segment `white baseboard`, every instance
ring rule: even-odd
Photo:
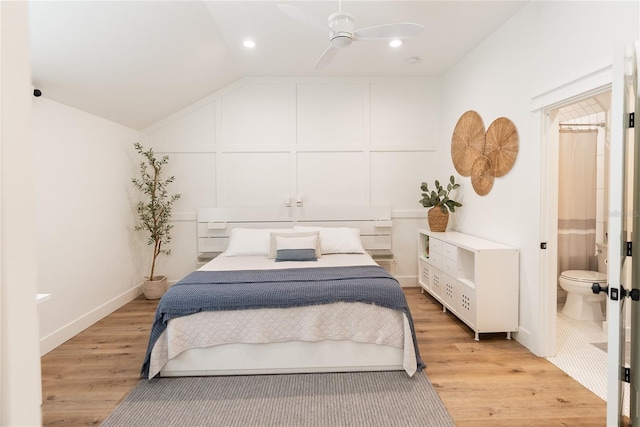
[[[53,332],[40,340],[40,355],[43,356],[52,350],[119,308],[131,301],[141,294],[141,285],[139,285],[119,295],[88,313]]]
[[[417,276],[394,276],[401,286],[402,287],[419,287],[418,284],[418,280]]]
[[[518,327],[518,332],[512,334],[512,339],[514,339],[525,347],[530,351],[535,354],[539,357],[541,357],[541,351],[533,351],[538,350],[534,341],[534,337],[532,336],[531,332],[521,326]]]

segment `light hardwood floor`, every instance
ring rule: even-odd
[[[443,312],[440,304],[416,288],[405,288],[415,325],[421,354],[427,366],[426,372],[458,427],[494,426],[605,426],[606,403],[546,360],[535,356],[514,340],[506,340],[506,334],[482,334],[480,342],[474,341],[472,332],[452,315]],[[157,303],[139,297],[49,353],[42,357],[43,407],[43,426],[66,426],[99,425],[139,381],[139,371],[146,349],[149,332]]]

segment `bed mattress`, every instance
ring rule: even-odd
[[[374,344],[403,349],[403,367],[410,376],[423,365],[416,347],[412,322],[409,313],[361,302],[335,302],[326,304],[284,308],[264,308],[218,311],[205,311],[171,319],[150,350],[148,366],[148,379],[156,376],[167,362],[189,349],[213,347],[231,343],[259,344],[298,341],[313,343],[327,340]],[[307,268],[366,266],[377,266],[368,254],[337,254],[321,256],[318,261],[300,262],[277,262],[264,256],[218,257],[198,270],[204,272],[220,272]]]

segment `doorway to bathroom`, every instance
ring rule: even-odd
[[[548,260],[549,276],[555,278],[548,284],[555,287],[555,297],[549,310],[555,311],[555,350],[546,358],[604,400],[607,396],[607,339],[605,294],[595,295],[591,290],[592,283],[599,282],[606,287],[606,249],[608,233],[608,216],[609,128],[611,104],[611,92],[608,87],[602,90],[576,97],[558,104],[546,112],[548,124],[548,153],[550,182],[548,212],[554,211],[554,218],[548,220],[555,224],[553,232],[547,236],[549,247],[554,249]]]
[[[606,265],[598,262],[606,259],[609,230],[609,154],[611,131],[611,85],[607,84],[554,103],[544,111],[546,142],[546,201],[546,237],[548,249],[546,254],[547,300],[547,330],[551,336],[544,355],[550,361],[601,398],[607,401],[608,373],[608,333],[605,295],[598,297],[590,291],[589,279],[584,280],[581,296],[566,289],[575,290],[572,286],[580,284],[578,278],[566,287],[567,277],[605,274],[602,285],[606,286]],[[627,383],[623,392],[622,414],[629,415],[629,391]],[[627,207],[632,205],[632,186],[627,184]],[[630,268],[623,268],[622,274],[631,276]],[[633,156],[629,155],[626,162],[632,162]],[[628,163],[627,169],[632,171],[632,164]],[[624,267],[631,265],[629,257]],[[631,154],[632,147],[627,147],[627,153]],[[577,309],[575,300],[581,300]]]

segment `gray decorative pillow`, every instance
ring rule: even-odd
[[[309,249],[281,249],[277,250],[277,254],[274,262],[287,261],[317,261],[316,251],[313,247]]]

